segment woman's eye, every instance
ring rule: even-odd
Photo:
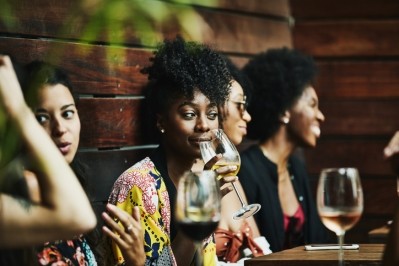
[[[37,120],[39,123],[40,124],[44,124],[45,122],[49,120],[47,116],[45,115],[36,114],[36,116],[35,114]]]
[[[218,113],[216,112],[212,112],[208,114],[208,118],[212,120],[214,120],[218,118]]]
[[[71,110],[68,110],[64,112],[63,115],[64,118],[72,118],[75,112]]]
[[[195,117],[197,115],[193,112],[187,112],[183,114],[184,118],[187,119],[191,119]]]

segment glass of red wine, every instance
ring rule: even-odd
[[[196,265],[202,265],[203,263],[202,251],[203,247],[203,240],[210,236],[216,228],[220,220],[221,212],[221,199],[220,190],[215,171],[209,170],[205,170],[199,173],[188,172],[180,179],[178,184],[176,205],[175,216],[178,227],[180,231],[193,241],[196,247]]]
[[[324,225],[330,230],[336,233],[340,247],[339,254],[339,265],[344,265],[343,251],[342,247],[344,243],[344,238],[345,232],[353,227],[359,220],[363,211],[363,195],[362,188],[358,171],[356,168],[330,168],[321,170],[317,191],[317,206],[319,215]]]

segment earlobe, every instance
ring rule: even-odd
[[[285,115],[280,116],[280,122],[286,125],[289,123],[290,119],[290,115],[289,111],[285,111],[284,114]]]
[[[157,114],[157,119],[156,126],[161,133],[164,133],[165,131],[165,130],[162,124],[162,120],[163,120],[161,115]]]

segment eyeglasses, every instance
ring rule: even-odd
[[[229,100],[232,102],[236,104],[237,104],[238,108],[241,113],[241,115],[244,115],[245,111],[246,111],[248,106],[247,98],[248,97],[244,96],[242,101],[237,101]]]

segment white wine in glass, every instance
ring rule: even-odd
[[[205,133],[200,144],[201,155],[204,162],[206,163],[218,154],[222,154],[222,158],[213,165],[212,170],[215,170],[219,168],[224,166],[233,165],[237,167],[237,168],[234,172],[230,172],[224,176],[237,176],[241,164],[240,157],[239,153],[235,146],[228,138],[222,129],[214,129],[209,132]],[[233,214],[233,219],[237,219],[236,220],[250,217],[259,211],[262,205],[256,203],[248,205],[245,203],[233,182],[232,184],[233,188],[239,199],[242,206],[238,211]],[[222,178],[223,176],[219,175],[218,179]]]
[[[345,232],[353,227],[359,220],[363,211],[363,195],[362,188],[358,171],[356,168],[330,168],[321,170],[317,191],[317,206],[319,215],[324,225],[330,230],[336,233],[340,247],[340,258],[339,256],[340,265],[343,265],[343,255],[342,246],[344,242],[344,238]]]
[[[221,214],[221,206],[220,191],[215,172],[211,170],[206,170],[200,173],[187,172],[179,181],[177,191],[177,195],[175,217],[179,230],[194,242],[196,247],[197,252],[196,256],[197,260],[196,265],[202,265],[202,241],[213,233],[219,223]]]

